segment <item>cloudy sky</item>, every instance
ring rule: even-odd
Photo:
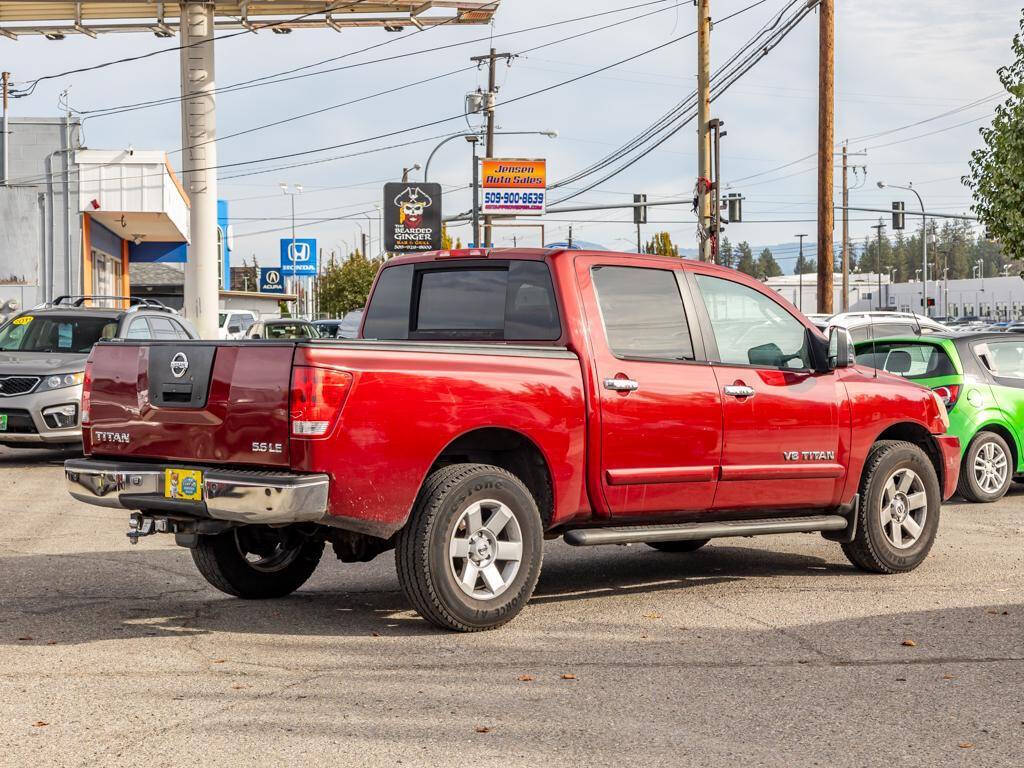
[[[270,266],[278,256],[277,239],[290,231],[290,209],[278,183],[304,184],[296,205],[301,235],[316,237],[326,250],[350,248],[362,227],[374,230],[374,248],[379,250],[375,208],[384,181],[399,179],[403,167],[422,162],[441,136],[467,128],[462,118],[379,140],[362,140],[461,114],[464,94],[486,84],[485,73],[463,67],[492,44],[501,51],[526,52],[499,70],[499,127],[507,131],[559,130],[559,137],[499,136],[499,155],[548,158],[550,179],[560,180],[600,159],[655,121],[696,87],[696,39],[687,37],[607,71],[501,107],[502,102],[562,82],[686,35],[696,28],[692,1],[503,0],[492,27],[456,26],[388,33],[378,29],[247,34],[220,41],[217,48],[217,83],[221,87],[342,56],[385,42],[384,46],[303,71],[307,74],[345,65],[355,66],[218,96],[218,163],[238,165],[220,170],[220,196],[230,200],[237,254]],[[1021,18],[1020,2],[1005,0],[952,3],[929,0],[837,0],[837,141],[850,138],[850,151],[868,150],[851,204],[888,207],[894,192],[877,190],[875,181],[914,182],[932,211],[965,212],[971,199],[959,180],[1001,93],[995,70],[1010,59],[1010,40]],[[813,14],[712,106],[729,134],[723,141],[723,177],[746,196],[744,224],[729,227],[728,237],[757,246],[793,243],[795,232],[815,233],[815,159],[816,131],[817,15]],[[70,85],[70,105],[85,115],[84,142],[91,148],[163,149],[179,167],[180,127],[177,103],[106,116],[89,112],[178,94],[178,54],[172,51],[149,59],[42,82],[31,97],[13,102],[14,115],[56,115],[58,92]],[[174,47],[178,41],[135,34],[68,38],[57,43],[26,35],[16,42],[0,38],[0,60],[19,83],[67,69]],[[573,200],[572,204],[619,202],[640,191],[651,199],[689,196],[696,173],[695,135],[692,123],[631,168]],[[469,148],[461,139],[443,147],[431,168],[431,179],[445,185],[445,214],[468,209]],[[711,66],[721,66],[786,2],[769,0],[715,26]],[[628,210],[574,214],[574,237],[626,249],[636,240]],[[683,206],[652,209],[646,233],[664,228],[684,247],[694,244],[693,213]],[[236,133],[433,77],[433,81],[234,137]],[[549,215],[546,222],[546,241],[564,240],[570,215]],[[499,230],[498,244],[539,242],[536,230]],[[712,0],[713,16],[719,19],[749,6],[754,0]],[[356,141],[356,145],[269,163],[254,160]],[[862,239],[878,215],[853,213],[851,235]],[[353,157],[331,158],[417,140],[413,145]],[[776,250],[786,272],[794,266],[791,246]],[[581,19],[540,30],[520,30],[571,19]],[[389,62],[362,63],[410,53]],[[452,231],[466,239],[467,226]],[[283,165],[323,161],[285,169]]]

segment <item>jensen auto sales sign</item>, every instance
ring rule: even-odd
[[[541,215],[545,213],[546,191],[546,160],[484,158],[481,162],[481,175],[482,213],[489,215]]]
[[[407,253],[441,249],[442,224],[441,185],[434,183],[409,183],[387,183],[384,188],[384,226],[385,250],[394,253]]]

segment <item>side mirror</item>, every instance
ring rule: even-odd
[[[854,347],[850,333],[845,327],[832,326],[829,331],[828,365],[830,370],[850,367],[854,362]]]

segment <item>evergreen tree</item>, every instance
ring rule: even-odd
[[[719,265],[730,268],[734,267],[735,258],[732,244],[726,236],[723,236],[719,244],[718,261]]]
[[[972,153],[970,174],[963,178],[964,183],[973,191],[975,202],[972,208],[990,233],[1002,244],[1004,250],[1014,259],[1024,259],[1024,129],[1024,15],[1018,33],[1011,44],[1016,61],[997,70],[1002,85],[1010,95],[1004,104],[997,106],[992,125],[980,131],[985,146]]]
[[[783,271],[775,259],[770,249],[766,247],[761,251],[758,261],[757,272],[757,276],[763,279],[782,275]]]
[[[738,256],[735,268],[739,271],[752,276],[757,276],[757,263],[754,258],[751,248],[748,242],[744,241],[738,245]]]

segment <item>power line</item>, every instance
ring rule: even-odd
[[[214,96],[232,92],[293,81],[299,79],[353,69],[368,65],[393,61],[428,53],[433,53],[489,40],[492,37],[482,37],[418,50],[303,74],[295,73],[371,51],[397,41],[410,39],[416,35],[442,27],[460,18],[461,14],[444,23],[432,26],[402,38],[395,38],[340,55],[290,69],[216,88],[212,92]],[[638,8],[669,2],[669,0],[650,0],[643,3],[525,28],[495,35],[494,38],[508,37],[624,12]],[[138,109],[142,109],[181,102],[183,96],[171,96],[151,100],[90,110],[79,110],[79,114],[95,117],[104,117]]]
[[[146,59],[167,53],[182,50],[207,43],[206,39],[193,43],[151,51],[145,54],[121,58],[94,65],[83,67],[43,76],[29,80],[30,85],[25,89],[17,89],[16,97],[30,96],[39,83],[45,81],[102,69],[117,65]],[[243,35],[254,34],[262,29],[268,29],[287,24],[295,23],[311,16],[343,10],[362,4],[362,0],[354,0],[347,3],[336,3],[328,7],[294,17],[290,19],[256,25],[243,30],[216,38],[215,43]]]

